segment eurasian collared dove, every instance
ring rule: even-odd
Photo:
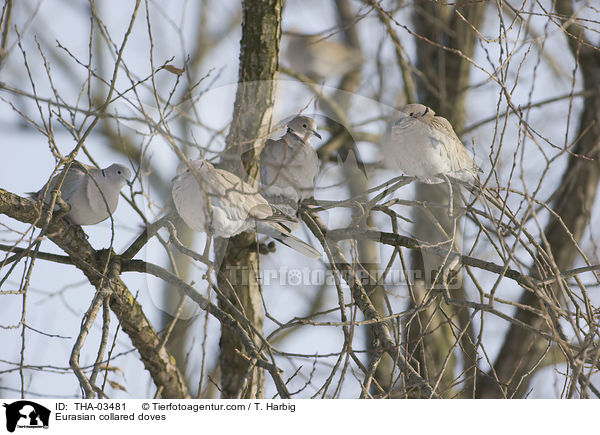
[[[335,40],[331,38],[324,38],[319,35],[286,34],[284,39],[287,43],[285,46],[284,55],[292,70],[307,76],[316,81],[321,81],[330,77],[340,76],[361,66],[364,60],[359,50],[351,48],[346,44]]]
[[[286,213],[295,216],[297,209],[297,205],[299,201],[313,196],[315,179],[318,171],[319,163],[316,152],[310,144],[310,140],[313,135],[321,139],[321,137],[316,130],[316,124],[314,120],[306,116],[297,116],[287,124],[287,132],[278,140],[268,139],[260,157],[261,190],[266,199],[272,204]]]
[[[273,207],[259,194],[255,188],[228,171],[216,168],[206,160],[196,160],[190,162],[201,182],[200,185],[189,167],[183,166],[173,183],[172,190],[173,201],[179,215],[188,226],[196,231],[205,232],[212,236],[228,238],[243,232],[254,229],[277,240],[291,248],[311,258],[321,258],[321,253],[311,246],[290,234],[283,222],[295,219],[282,213]]]
[[[435,114],[433,110],[421,104],[409,104],[400,110],[400,118],[392,127],[391,140],[384,143],[383,149],[387,165],[401,169],[406,175],[415,177],[420,181],[430,184],[437,184],[445,181],[443,176],[451,177],[469,183],[474,182],[477,178],[477,172],[482,172],[468,154],[463,144],[457,136],[448,120]]]
[[[66,215],[73,224],[80,225],[94,225],[106,219],[113,214],[117,207],[121,188],[128,183],[132,172],[126,167],[120,164],[114,164],[104,169],[99,169],[73,160],[60,188],[60,197],[72,207]],[[50,182],[39,191],[30,195],[35,199],[40,199],[45,192],[44,202],[49,203],[52,197],[52,193],[60,179],[60,175],[55,175]]]

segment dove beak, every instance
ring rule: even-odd
[[[322,140],[322,138],[320,134],[315,130],[311,130],[314,135],[319,139]]]

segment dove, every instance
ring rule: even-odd
[[[294,218],[283,213],[268,203],[264,197],[252,186],[226,170],[216,168],[210,163],[204,160],[194,160],[189,163],[196,173],[198,180],[188,166],[183,166],[173,181],[172,196],[175,207],[182,220],[193,230],[207,233],[212,236],[228,238],[246,231],[255,230],[271,237],[306,256],[315,259],[321,257],[321,253],[311,246],[291,234],[283,222],[294,222]]]
[[[302,200],[313,196],[315,179],[319,166],[319,161],[316,152],[310,144],[310,139],[315,136],[321,139],[320,135],[316,130],[316,124],[314,120],[306,116],[297,116],[287,124],[287,132],[278,140],[268,139],[260,155],[260,171],[261,191],[267,200],[284,212],[293,216],[296,214],[298,202]]]
[[[362,56],[360,50],[352,48],[347,44],[328,38],[324,38],[319,35],[289,34],[284,35],[287,42],[284,55],[291,68],[295,71],[304,75],[316,81],[322,81],[329,78],[340,76],[360,67],[364,61]]]
[[[446,177],[454,178],[468,183],[474,183],[477,178],[477,173],[482,171],[472,160],[461,141],[457,136],[448,120],[435,114],[431,108],[420,104],[409,104],[400,110],[400,116],[391,129],[391,140],[385,142],[383,149],[387,164],[403,171],[406,175],[416,177],[419,181],[429,184],[438,184],[444,182]]]
[[[126,184],[128,184],[132,174],[128,168],[120,164],[114,164],[102,170],[79,162],[73,161],[66,174],[60,189],[60,198],[71,206],[66,216],[75,225],[93,225],[103,221],[113,214],[117,207],[121,188]],[[49,203],[52,197],[52,193],[60,179],[60,174],[50,180],[42,189],[29,195],[35,199],[41,199],[45,191],[44,202]]]

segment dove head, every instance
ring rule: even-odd
[[[288,123],[288,131],[302,139],[307,143],[313,135],[321,139],[321,135],[317,132],[316,127],[315,121],[311,118],[304,116],[297,116]]]
[[[184,162],[180,162],[177,168],[175,177],[171,179],[172,182],[176,180],[184,177],[191,173],[190,167],[194,168],[196,171],[200,171],[203,167],[211,164],[204,160],[190,160],[188,163]]]
[[[409,104],[405,106],[400,110],[400,117],[399,121],[402,121],[408,118],[417,118],[415,119],[424,118],[429,118],[435,116],[435,112],[427,106],[420,104]]]
[[[121,187],[125,185],[130,183],[130,179],[132,175],[130,169],[120,164],[114,164],[103,170],[103,173],[110,182],[115,184]]]

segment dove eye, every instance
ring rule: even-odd
[[[123,174],[122,173],[122,171],[118,170],[117,173],[119,175]]]
[[[303,128],[307,128],[307,125],[305,124],[303,124]]]

